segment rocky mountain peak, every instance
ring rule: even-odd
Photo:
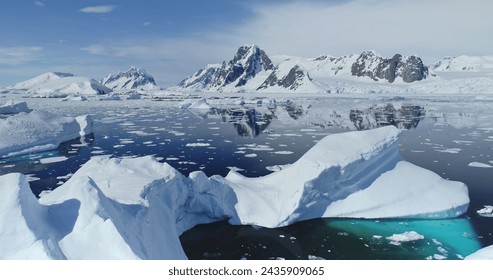
[[[123,72],[121,71],[116,74],[112,74],[108,75],[100,81],[102,84],[114,90],[123,90],[146,89],[153,89],[157,88],[154,78],[144,69],[133,66],[131,66],[127,71]]]
[[[351,68],[351,75],[359,77],[368,77],[376,81],[383,79],[391,83],[393,83],[397,77],[401,77],[404,82],[408,83],[421,80],[427,77],[428,73],[428,67],[425,66],[420,58],[416,56],[403,57],[401,54],[396,54],[391,58],[384,58],[382,57],[374,51],[363,51]]]

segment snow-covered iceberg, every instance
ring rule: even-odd
[[[4,115],[13,114],[17,114],[23,112],[30,112],[30,110],[26,102],[22,101],[14,101],[10,100],[6,102],[1,104],[0,105],[0,114],[6,114]]]
[[[43,111],[36,110],[28,113],[20,113],[0,120],[0,158],[41,151],[55,149],[63,142],[67,141],[87,135],[92,132],[92,116],[86,115],[75,117],[65,117]]]
[[[491,245],[486,247],[485,247],[469,255],[464,259],[468,260],[493,260],[493,245]]]
[[[226,177],[216,175],[208,178],[202,171],[193,172],[187,177],[165,163],[160,163],[151,157],[117,159],[105,156],[92,158],[63,185],[40,198],[38,202],[30,192],[25,175],[11,174],[0,177],[3,195],[2,210],[0,216],[0,258],[122,259],[181,259],[186,258],[179,241],[179,235],[197,224],[226,220],[233,224],[253,224],[268,227],[277,227],[316,217],[357,217],[364,218],[399,217],[444,218],[455,217],[465,212],[469,202],[467,187],[463,183],[448,181],[429,171],[404,161],[398,153],[397,140],[399,132],[395,127],[390,126],[368,131],[330,135],[323,139],[291,166],[263,177],[245,178],[232,170]]]

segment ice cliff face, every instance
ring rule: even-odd
[[[34,110],[28,113],[22,113],[13,115],[5,119],[0,119],[0,158],[32,153],[41,151],[54,149],[63,142],[78,138],[92,133],[93,120],[91,115],[84,115],[76,117],[66,117],[43,111]]]
[[[120,72],[116,74],[111,74],[107,76],[101,80],[101,84],[105,85],[113,90],[120,91],[140,90],[138,89],[147,90],[152,90],[160,88],[156,84],[154,79],[146,70],[132,66],[131,68],[124,72]]]
[[[323,139],[292,165],[264,177],[247,178],[233,171],[225,177],[216,175],[208,178],[202,171],[193,172],[187,177],[165,163],[159,163],[151,157],[117,159],[106,157],[93,157],[64,184],[37,200],[30,190],[25,175],[11,174],[0,176],[0,259],[182,259],[186,257],[180,244],[179,235],[197,224],[225,220],[233,224],[251,224],[269,227],[279,227],[303,220],[319,217],[390,218],[400,217],[429,218],[451,218],[465,213],[469,203],[467,187],[463,183],[446,180],[434,173],[404,161],[399,155],[397,140],[399,132],[395,127],[389,126],[373,130],[330,135]]]

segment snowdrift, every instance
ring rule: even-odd
[[[398,129],[390,126],[369,131],[330,135],[323,139],[297,161],[288,167],[263,177],[247,178],[232,171],[225,177],[216,175],[208,178],[202,171],[192,172],[187,178],[167,164],[158,162],[151,157],[117,159],[106,157],[93,157],[62,186],[36,200],[30,190],[24,175],[11,174],[0,177],[0,189],[2,200],[0,215],[0,258],[98,259],[186,259],[178,235],[198,224],[227,219],[232,224],[253,224],[268,227],[277,227],[316,217],[330,217],[389,218],[396,217],[447,218],[459,216],[465,212],[469,204],[468,189],[463,183],[448,181],[434,173],[402,160],[397,149]]]

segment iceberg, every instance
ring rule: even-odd
[[[485,247],[469,255],[464,259],[468,260],[493,260],[493,245],[491,245],[486,247]]]
[[[26,102],[22,101],[16,101],[10,100],[2,104],[0,104],[0,114],[8,115],[13,114],[17,114],[23,112],[30,112],[30,110],[28,107]]]
[[[84,115],[76,117],[65,117],[43,111],[36,110],[28,113],[20,113],[9,117],[5,119],[0,119],[0,157],[7,157],[55,149],[63,142],[78,138],[92,133],[92,127],[93,121],[91,115]]]
[[[199,224],[225,220],[232,224],[247,224],[268,227],[278,227],[317,217],[391,218],[396,217],[449,218],[461,215],[466,211],[469,201],[467,188],[463,183],[446,180],[434,173],[404,161],[399,154],[397,143],[399,130],[391,126],[373,130],[330,135],[323,139],[297,161],[283,169],[263,177],[247,178],[232,170],[226,177],[216,175],[209,177],[199,170],[185,176],[166,163],[160,163],[150,156],[137,158],[113,158],[106,156],[94,157],[85,164],[64,184],[37,200],[29,190],[26,176],[19,174],[0,175],[2,198],[0,220],[0,258],[73,259],[187,259],[178,237],[185,231]]]

